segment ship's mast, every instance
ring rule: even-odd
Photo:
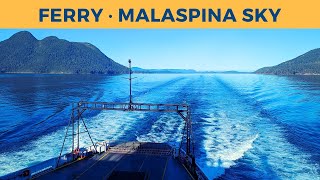
[[[130,88],[130,93],[129,100],[130,106],[132,103],[132,72],[131,63],[131,59],[129,59],[128,63],[129,61],[129,74]]]

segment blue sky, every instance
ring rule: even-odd
[[[109,57],[122,64],[126,65],[129,58],[133,59],[133,66],[138,66],[144,68],[177,68],[203,70],[228,70],[251,71],[255,70],[261,67],[275,65],[287,60],[289,60],[310,50],[320,47],[320,30],[288,29],[236,29],[224,29],[220,30],[214,29],[89,29],[91,30],[79,29],[61,30],[55,29],[40,29],[36,30],[28,30],[38,39],[42,39],[47,36],[54,36],[71,41],[82,42],[90,42],[96,46]],[[8,38],[12,35],[21,30],[0,30],[0,41]]]

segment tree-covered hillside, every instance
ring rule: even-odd
[[[320,48],[309,51],[309,52],[306,53],[291,60],[287,61],[275,66],[269,67],[265,67],[258,70],[254,73],[265,74],[286,75],[316,75],[314,74],[320,75]]]
[[[129,71],[126,67],[115,62],[104,54],[96,47],[88,43],[71,42],[53,37],[48,37],[38,41],[31,33],[24,31],[15,34],[7,40],[0,42],[0,73],[53,73],[58,74],[62,73],[71,74],[119,74],[126,73]]]

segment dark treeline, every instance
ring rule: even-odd
[[[309,52],[306,53],[291,60],[287,61],[275,66],[262,68],[256,71],[256,73],[263,74],[287,75],[299,75],[316,74],[320,74],[320,48],[309,51]]]
[[[53,37],[48,37],[42,40],[37,40],[30,32],[23,31],[16,34],[4,41],[0,42],[0,69],[1,73],[51,73],[58,74],[62,73],[71,74],[119,74],[126,73],[129,71],[126,67],[115,62],[104,54],[96,47],[88,43],[71,42]]]

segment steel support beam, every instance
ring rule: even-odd
[[[106,102],[82,102],[84,101],[76,103],[73,105],[72,111],[78,111],[82,112],[86,110],[111,111],[113,110],[118,111],[127,111],[150,112],[159,112],[176,113],[185,121],[186,141],[186,151],[187,155],[191,155],[191,137],[192,129],[191,131],[192,125],[191,118],[190,114],[191,114],[190,110],[189,105],[185,104],[160,104],[140,103],[136,103]],[[78,121],[81,116],[82,115],[78,116]]]
[[[58,165],[64,145],[68,132],[69,126],[72,126],[72,153],[74,152],[75,148],[79,148],[80,140],[80,121],[82,121],[87,132],[93,144],[95,149],[96,149],[90,134],[86,125],[84,121],[81,116],[86,110],[109,111],[127,111],[131,112],[135,111],[142,112],[157,112],[176,113],[184,120],[185,126],[181,143],[182,143],[185,135],[186,135],[186,154],[191,157],[193,157],[193,152],[191,152],[191,146],[193,146],[192,139],[192,129],[191,114],[190,110],[189,105],[185,104],[160,104],[138,103],[131,103],[103,102],[84,102],[72,103],[72,110],[71,117],[63,143],[59,157],[57,165]],[[179,153],[182,147],[180,143]],[[77,129],[73,126],[77,125]],[[77,138],[77,140],[74,139]]]
[[[189,106],[186,104],[157,104],[137,103],[127,103],[107,102],[80,102],[75,104],[77,105],[73,107],[75,108],[73,109],[79,109],[100,110],[109,110],[130,111],[142,111],[149,112],[147,111],[156,112],[186,112],[186,114],[189,110]]]

